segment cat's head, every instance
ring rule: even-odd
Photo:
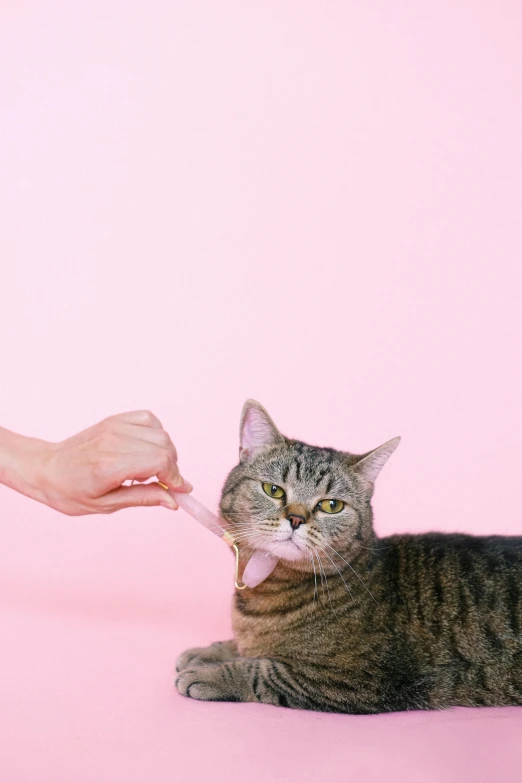
[[[240,546],[267,551],[303,570],[313,567],[313,552],[320,555],[320,561],[327,563],[334,553],[352,558],[361,548],[371,546],[374,536],[370,503],[376,477],[401,440],[397,437],[365,455],[356,455],[328,448],[315,447],[283,436],[263,407],[253,400],[248,400],[243,407],[240,428],[240,461],[227,478],[221,500],[221,514],[227,520],[230,531]]]

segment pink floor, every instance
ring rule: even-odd
[[[231,566],[227,552],[178,515],[175,526],[165,510],[152,511],[146,526],[139,512],[112,518],[70,521],[2,489],[0,498],[4,546],[9,540],[10,553],[2,552],[0,584],[0,782],[7,783],[168,783],[179,781],[227,783],[238,781],[364,781],[509,783],[522,780],[522,709],[456,710],[438,714],[418,713],[363,717],[315,714],[255,705],[197,703],[180,697],[173,688],[173,664],[177,654],[187,646],[227,637]],[[210,590],[198,581],[188,590],[194,570],[185,546],[192,540],[205,547],[216,562]],[[6,515],[13,525],[7,532]]]
[[[522,710],[457,710],[442,714],[416,713],[374,717],[323,715],[253,705],[205,704],[184,699],[173,691],[171,673],[174,654],[197,636],[198,627],[180,629],[168,614],[152,623],[115,616],[111,621],[100,615],[59,611],[43,604],[13,608],[1,612],[2,686],[2,721],[0,743],[1,783],[85,783],[200,781],[290,781],[347,780],[443,782],[516,781],[522,780]]]

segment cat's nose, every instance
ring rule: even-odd
[[[306,520],[304,516],[292,514],[287,515],[287,519],[290,523],[293,530],[297,529],[301,524],[305,523]]]

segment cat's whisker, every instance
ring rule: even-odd
[[[352,565],[347,561],[338,553],[336,549],[324,541],[323,543],[330,549],[348,566],[358,579],[361,583],[367,592],[378,606],[378,601],[373,595],[365,583]]]
[[[358,547],[361,549],[364,549],[373,553],[383,551],[390,548],[391,547],[379,547],[369,546],[358,543]]]
[[[312,605],[312,608],[314,608],[315,600],[318,595],[317,590],[317,577],[315,565],[314,555],[313,548],[306,546],[306,548],[309,554],[314,574],[314,593]]]
[[[264,544],[267,544],[267,540],[263,537],[250,537],[239,541],[235,542],[239,548],[242,552],[247,551],[252,551],[259,548]]]
[[[336,570],[344,584],[348,593],[353,601],[354,597],[343,576],[340,570],[335,563],[328,553],[319,545],[317,545],[330,561]]]
[[[314,611],[320,608],[320,600],[318,588],[317,577],[317,571],[315,563],[315,553],[313,548],[310,548],[310,553],[313,571],[314,573],[314,591],[312,605],[312,609],[310,615],[310,620],[311,622]]]
[[[314,573],[314,589],[313,606],[315,603],[315,601],[318,596],[317,587],[317,577],[314,557],[313,550],[310,550],[312,565]]]
[[[242,533],[238,534],[232,534],[233,539],[237,542],[250,538],[255,538],[266,537],[266,533],[263,531],[257,531],[253,530],[251,531],[246,531]]]
[[[241,533],[247,531],[264,532],[268,532],[272,533],[274,530],[274,526],[270,526],[261,524],[249,523],[244,523],[239,525],[235,525],[228,529],[233,533]]]
[[[319,554],[316,550],[316,555],[321,566],[324,576],[328,597],[331,609],[335,612],[335,611],[332,604],[331,597],[328,584],[326,571],[323,564]]]
[[[321,562],[319,557],[318,554],[315,549],[313,550],[315,557],[317,557],[318,568],[323,596],[325,596],[325,591],[323,579],[323,572],[321,566]]]
[[[263,533],[265,534],[270,532],[269,529],[259,527],[252,525],[246,526],[238,530],[237,528],[229,529],[229,533],[236,538],[248,534],[258,534]]]
[[[328,584],[326,569],[325,570],[324,565],[323,563],[323,568],[325,575],[325,581],[328,593],[328,596],[331,610],[332,610],[338,620],[340,619],[338,614],[333,604],[332,603],[331,596]]]

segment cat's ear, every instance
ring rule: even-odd
[[[240,426],[240,450],[239,455],[241,461],[252,459],[260,449],[284,441],[284,439],[267,412],[260,404],[253,400],[247,400],[244,405],[242,410]]]
[[[391,455],[399,445],[401,438],[396,437],[360,458],[351,468],[369,482],[374,483],[378,475]]]

